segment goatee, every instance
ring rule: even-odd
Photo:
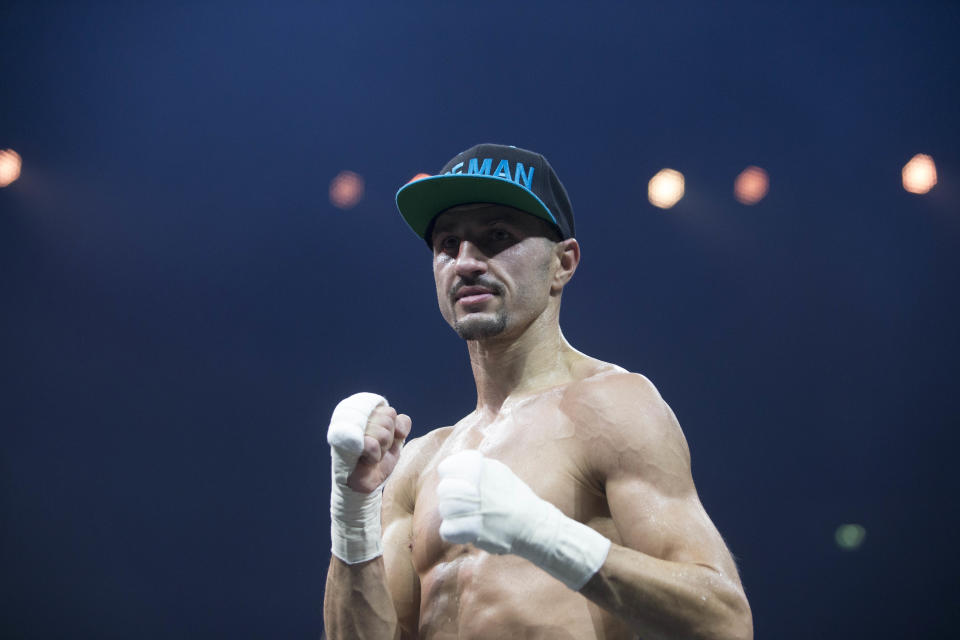
[[[453,328],[463,340],[477,340],[492,337],[498,335],[504,331],[506,327],[506,315],[501,311],[496,313],[493,317],[482,317],[484,318],[470,317],[456,321]]]

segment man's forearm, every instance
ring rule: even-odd
[[[324,619],[326,636],[331,640],[384,640],[398,637],[399,629],[396,612],[387,585],[383,556],[362,563],[349,565],[332,555],[328,573],[324,601]]]
[[[601,568],[580,590],[581,594],[624,619],[646,640],[673,638],[753,639],[752,619],[748,603],[739,585],[710,568],[698,565],[666,561],[614,544]]]

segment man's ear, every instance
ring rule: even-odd
[[[554,246],[555,255],[559,263],[554,275],[551,285],[551,294],[559,294],[572,277],[578,266],[580,259],[580,250],[579,245],[576,239],[570,238],[559,242]]]

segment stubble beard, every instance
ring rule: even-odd
[[[473,314],[470,316],[455,321],[453,328],[462,339],[467,340],[476,340],[493,337],[499,335],[506,329],[507,321],[506,314],[503,310],[499,310],[491,317],[485,313],[483,317],[477,317]]]

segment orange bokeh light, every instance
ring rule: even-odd
[[[937,175],[935,163],[929,155],[923,154],[917,154],[902,168],[902,181],[904,189],[910,193],[919,194],[924,194],[930,191],[937,183]]]
[[[408,184],[416,181],[421,179],[431,177],[431,174],[425,173],[418,173],[410,179],[407,183]]]
[[[20,155],[12,149],[0,150],[0,188],[7,186],[19,178],[21,172],[22,162]]]
[[[346,170],[341,172],[330,182],[329,194],[330,200],[333,205],[342,209],[349,209],[357,205],[364,195],[364,181],[362,177],[356,173]]]
[[[749,166],[740,173],[735,180],[734,191],[735,198],[743,204],[750,205],[756,204],[767,195],[769,188],[769,178],[767,173],[764,169],[754,166]]]

